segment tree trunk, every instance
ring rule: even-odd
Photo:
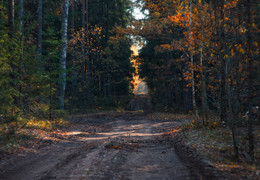
[[[85,51],[86,45],[85,47],[86,40],[86,36],[84,36],[83,44],[81,46],[82,54],[81,71],[82,72],[81,77],[81,84],[83,92],[82,91],[83,98],[82,96],[83,100],[84,105],[85,104],[86,96],[86,56],[85,58],[86,54],[86,49]],[[86,30],[86,20],[85,22],[86,14],[86,0],[82,0],[82,7],[81,11],[82,25],[81,23],[83,30],[84,28],[84,34]]]
[[[106,75],[104,72],[103,79],[103,96],[106,97],[107,97],[107,84],[106,79]]]
[[[71,25],[72,33],[74,33],[75,27],[75,2],[73,1],[71,1],[71,15],[72,13]]]
[[[87,71],[86,76],[87,76],[86,78],[88,82],[88,84],[90,83],[92,79],[91,78],[91,71],[90,54],[90,44],[89,40],[90,42],[89,33],[89,2],[90,1],[86,0],[86,9],[85,7],[86,11],[85,15],[86,21],[86,42],[87,44],[86,49],[87,53],[86,56],[86,69]],[[90,89],[88,86],[86,92],[87,94],[88,99],[90,96]]]
[[[82,13],[81,11],[82,15],[81,13],[82,17],[82,27],[85,28],[86,28],[85,25],[86,24],[85,21],[86,7],[86,3],[85,5],[86,1],[84,0],[82,0]]]
[[[77,100],[77,91],[78,93],[77,88],[77,69],[76,69],[72,71],[72,101],[74,105],[76,104]],[[71,1],[71,12],[72,16],[71,23],[71,34],[75,33],[75,2],[73,1]],[[75,62],[75,59],[74,46],[71,48],[73,48],[72,53],[72,62],[74,67],[78,67],[77,66]]]
[[[23,65],[24,67],[23,63],[24,47],[24,42],[23,44],[24,38],[24,29],[23,25],[24,9],[24,2],[23,0],[19,0],[19,29],[20,33],[21,49],[21,53],[19,61],[19,74],[20,82],[24,81],[23,80]],[[20,96],[18,101],[19,107],[22,107],[23,105],[22,101],[22,97]],[[24,94],[22,92],[22,83],[19,83],[19,90],[20,94]]]
[[[108,63],[107,68],[107,82],[108,94],[107,94],[109,98],[111,95],[111,75],[110,70],[110,66]]]
[[[64,100],[66,84],[66,67],[67,49],[67,43],[68,25],[68,20],[69,4],[69,0],[64,0],[63,8],[62,23],[62,41],[61,52],[60,65],[61,67],[59,88],[60,88],[59,96],[60,104],[60,109],[64,110]]]
[[[207,93],[206,84],[206,80],[204,72],[203,63],[203,56],[204,40],[204,32],[203,21],[202,23],[202,27],[201,34],[202,38],[201,43],[200,60],[201,72],[200,70],[201,74],[201,93],[202,101],[203,117],[203,122],[205,126],[208,122],[208,115],[207,98]]]
[[[42,49],[42,17],[43,13],[42,15],[43,7],[43,2],[42,0],[38,0],[38,55],[40,56],[39,61],[41,61]],[[41,63],[42,62],[39,62],[39,66]]]
[[[107,63],[107,68],[106,66],[107,72],[107,94],[109,98],[111,95],[111,78],[110,69],[110,65],[111,64]],[[109,28],[110,24],[109,9],[109,3],[111,2],[107,1],[106,2],[106,13],[107,17],[106,32],[106,37],[109,37]]]
[[[252,119],[253,121],[252,112],[252,107],[253,89],[253,76],[252,72],[253,66],[251,48],[252,50],[252,40],[251,31],[252,21],[251,17],[252,11],[252,2],[251,0],[247,0],[247,41],[247,50],[248,68],[248,109],[249,113],[248,128],[249,148],[249,154],[252,160],[254,160],[254,137]]]
[[[8,21],[9,33],[10,38],[11,40],[14,36],[15,31],[14,26],[14,0],[9,0],[8,3]],[[12,73],[10,75],[11,80],[12,78],[11,85],[14,90],[15,89],[17,88],[16,71],[16,67],[15,63],[16,59],[14,59],[11,55],[10,58],[10,62],[12,69]],[[18,104],[17,99],[18,101],[17,96],[15,97],[14,98],[14,104],[16,105]],[[16,115],[15,114],[15,109],[13,105],[11,112],[12,110],[12,116]]]
[[[85,7],[86,11],[86,28],[88,34],[89,28],[89,4],[88,0],[86,0],[86,9]]]
[[[9,0],[8,3],[8,19],[9,31],[10,29],[9,33],[10,37],[13,37],[14,35],[14,0]]]
[[[229,112],[229,116],[231,121],[232,122],[228,124],[231,126],[231,130],[232,134],[233,143],[235,158],[238,159],[239,157],[239,152],[238,145],[236,139],[238,139],[236,128],[236,121],[234,113],[234,104],[232,92],[233,92],[231,87],[230,84],[232,84],[232,81],[229,85],[229,82],[226,82],[226,89],[228,96],[227,100],[228,102]],[[229,77],[228,72],[230,60],[229,58],[228,61],[226,65],[225,70],[226,77]]]
[[[220,117],[221,123],[225,123],[224,124],[227,122],[226,105],[227,104],[226,97],[226,91],[225,87],[226,77],[225,68],[226,64],[226,60],[224,56],[224,52],[225,46],[224,42],[225,37],[224,16],[224,8],[225,0],[222,0],[221,3],[221,25],[220,34],[221,48],[219,54],[220,54],[221,68],[221,85],[220,103]]]
[[[86,9],[85,7],[86,11],[86,30],[87,36],[86,34],[87,40],[86,38],[87,42],[87,54],[88,52],[87,57],[87,75],[89,80],[91,78],[90,74],[91,75],[90,63],[89,52],[89,4],[88,0],[86,0]]]
[[[192,86],[192,98],[193,112],[194,110],[197,117],[198,117],[198,112],[196,102],[195,86],[194,77],[194,62],[193,55],[192,38],[191,30],[192,16],[191,18],[192,14],[192,0],[190,0],[190,10],[189,27],[189,32],[190,48],[190,56],[191,70]]]
[[[24,0],[19,0],[19,7],[20,9],[19,14],[19,18],[20,24],[19,22],[20,27],[20,31],[22,36],[23,36],[23,24],[24,10]]]

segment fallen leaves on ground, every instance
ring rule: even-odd
[[[234,159],[234,152],[233,147],[232,134],[229,129],[225,128],[218,127],[214,129],[210,128],[201,128],[197,129],[193,128],[184,131],[185,138],[185,144],[190,147],[194,148],[201,157],[206,159],[212,163],[214,167],[232,177],[232,178],[259,179],[260,175],[260,168],[259,164],[260,160],[259,154],[260,150],[260,130],[259,126],[255,126],[255,136],[256,140],[255,147],[255,164],[248,164],[242,154],[240,154],[240,159],[238,160]],[[239,134],[239,138],[243,144],[245,149],[248,145],[247,134],[247,129],[242,127],[238,129]]]

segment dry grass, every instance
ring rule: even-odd
[[[22,150],[24,146],[28,145],[29,144],[34,144],[39,141],[44,140],[50,140],[55,141],[54,135],[67,128],[71,125],[70,123],[62,118],[58,118],[52,121],[51,121],[39,119],[32,119],[27,121],[23,120],[18,121],[16,122],[1,124],[0,127],[0,154],[11,153]]]

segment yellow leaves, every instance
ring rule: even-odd
[[[197,14],[199,13],[196,7],[194,9],[194,13]]]
[[[245,54],[245,50],[242,48],[240,48],[239,51],[241,54]]]
[[[258,43],[255,41],[254,43],[255,47],[258,47]]]
[[[159,12],[155,12],[154,15],[156,17],[160,17],[161,15]]]
[[[234,51],[235,50],[231,49],[231,54],[232,58],[234,55]]]

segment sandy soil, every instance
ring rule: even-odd
[[[38,179],[42,180],[57,179],[71,179],[75,180],[88,179],[131,179],[135,180],[156,179],[174,179],[178,180],[187,179],[205,179],[203,174],[198,173],[201,171],[194,171],[197,167],[193,164],[193,169],[187,165],[187,160],[183,161],[180,155],[185,156],[185,151],[182,155],[180,148],[176,154],[176,147],[171,140],[165,136],[166,129],[178,129],[180,122],[165,120],[161,121],[150,120],[139,114],[129,113],[118,115],[78,116],[73,117],[72,121],[76,121],[80,123],[79,128],[74,128],[61,139],[59,143],[43,147],[37,150],[33,150],[29,152],[16,155],[0,160],[0,179],[11,180],[23,180]]]

